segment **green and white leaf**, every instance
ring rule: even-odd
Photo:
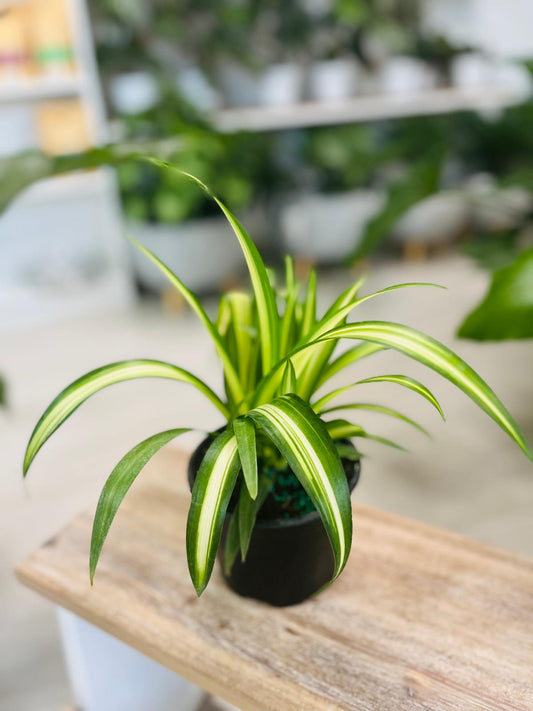
[[[152,436],[138,444],[125,455],[115,467],[105,483],[99,499],[93,523],[90,554],[90,579],[92,585],[95,572],[102,548],[115,515],[126,494],[142,469],[155,453],[173,439],[182,434],[191,430],[187,428],[180,428],[162,432]]]
[[[510,414],[485,381],[463,360],[440,342],[416,330],[400,324],[375,321],[370,321],[347,325],[334,329],[323,336],[324,340],[344,338],[352,338],[360,340],[369,340],[394,349],[427,366],[447,379],[464,392],[502,428],[518,445],[530,459],[533,459],[533,452]]]
[[[345,368],[354,363],[377,352],[385,350],[383,346],[370,342],[364,342],[347,350],[326,366],[316,384],[316,390],[320,387],[332,377]]]
[[[297,383],[296,375],[294,368],[290,359],[288,359],[286,363],[285,368],[283,374],[281,386],[281,394],[296,393]]]
[[[390,375],[374,376],[356,382],[355,385],[384,382],[388,382],[402,386],[418,394],[432,404],[441,416],[444,421],[446,419],[439,403],[433,393],[419,381],[413,378],[399,374],[392,374]]]
[[[258,485],[258,470],[256,440],[255,428],[252,420],[246,417],[241,417],[234,420],[233,427],[236,438],[241,465],[246,486],[250,496],[253,500],[257,497]]]
[[[321,414],[325,414],[336,411],[345,410],[361,410],[373,412],[390,416],[400,420],[414,427],[427,436],[430,436],[428,431],[418,423],[409,417],[392,408],[385,406],[372,403],[351,403],[347,404],[342,404],[321,410]]]
[[[248,415],[266,434],[285,459],[316,507],[322,519],[333,550],[335,561],[334,577],[338,577],[346,562],[351,547],[352,527],[350,497],[345,474],[337,452],[324,424],[307,403],[294,394],[287,394],[276,399],[271,403],[262,405],[250,411]]]
[[[221,412],[225,417],[229,416],[227,408],[217,395],[202,381],[187,371],[174,365],[154,360],[130,360],[115,363],[93,370],[75,381],[61,392],[48,407],[38,422],[30,438],[24,458],[23,472],[26,474],[31,463],[39,450],[48,439],[67,418],[84,402],[92,395],[106,387],[120,382],[142,378],[161,378],[174,380],[191,384],[206,396]]]
[[[257,305],[261,345],[263,374],[267,373],[278,358],[278,313],[274,293],[270,283],[267,271],[256,246],[247,233],[243,226],[224,204],[215,196],[203,182],[193,175],[181,170],[176,166],[157,160],[155,164],[174,170],[187,177],[200,186],[219,206],[232,228],[239,242],[247,264]]]
[[[226,429],[211,444],[201,464],[193,486],[191,503],[188,516],[186,538],[188,565],[192,581],[198,596],[202,594],[210,578],[221,536],[225,515],[241,467],[236,437],[230,429]]]
[[[406,452],[405,448],[389,439],[369,433],[361,427],[343,419],[337,419],[326,422],[326,427],[330,437],[334,440],[348,439],[354,437],[359,437],[375,441],[398,450]]]
[[[241,402],[245,396],[235,367],[227,351],[223,341],[217,329],[205,311],[199,300],[165,264],[146,247],[130,237],[130,241],[154,263],[166,277],[169,281],[181,294],[196,314],[210,335],[214,343],[216,351],[222,363],[227,383],[230,390],[232,399],[236,402]]]

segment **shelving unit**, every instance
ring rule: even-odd
[[[98,312],[111,308],[123,308],[133,302],[133,291],[125,257],[121,215],[114,176],[110,170],[100,169],[94,171],[45,180],[33,186],[22,194],[0,219],[0,237],[5,246],[3,263],[0,267],[0,304],[10,304],[10,309],[3,309],[0,330],[9,330],[72,316]],[[78,100],[85,123],[90,146],[107,143],[109,136],[92,41],[92,34],[85,0],[64,0],[66,9],[75,71],[59,73],[55,75],[32,75],[0,80],[0,120],[4,111],[38,112],[45,104],[52,108],[70,100]],[[26,4],[30,0],[3,0],[0,9]],[[65,281],[61,282],[61,270],[66,272]],[[24,239],[12,239],[16,235],[24,234]],[[70,255],[71,262],[63,255]]]
[[[292,106],[234,108],[220,110],[214,114],[214,122],[219,130],[230,133],[241,130],[260,131],[269,131],[407,117],[412,116],[435,115],[471,110],[480,111],[489,111],[498,110],[520,103],[525,97],[524,93],[502,86],[488,86],[474,89],[442,88],[415,94],[361,96],[338,102],[302,102]]]

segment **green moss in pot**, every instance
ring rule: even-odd
[[[174,364],[153,360],[131,360],[110,364],[82,376],[59,394],[37,423],[25,453],[24,474],[47,439],[88,397],[111,384],[138,378],[164,378],[190,384],[201,392],[218,410],[225,424],[194,453],[190,474],[192,497],[186,532],[188,566],[194,587],[200,596],[209,582],[219,546],[228,583],[238,592],[278,604],[299,602],[339,577],[347,561],[352,543],[352,513],[349,491],[359,471],[359,453],[345,440],[371,438],[390,446],[395,444],[368,432],[352,419],[359,411],[369,410],[401,419],[422,430],[418,424],[387,406],[357,401],[350,404],[336,404],[336,396],[361,382],[392,382],[418,393],[442,415],[437,398],[421,383],[404,375],[377,375],[327,392],[328,381],[347,366],[390,347],[435,371],[463,391],[503,429],[531,459],[533,453],[508,411],[481,377],[457,355],[433,338],[402,324],[382,321],[346,321],[360,303],[396,288],[432,286],[421,284],[401,284],[361,297],[362,280],[348,287],[321,316],[316,311],[316,273],[312,270],[305,286],[296,281],[292,259],[286,258],[285,285],[277,291],[255,245],[235,216],[215,197],[211,196],[228,220],[242,249],[251,276],[251,293],[230,293],[221,297],[217,319],[212,321],[195,295],[151,252],[139,245],[146,257],[156,264],[186,300],[205,327],[220,359],[224,385],[223,396],[191,373]],[[190,428],[178,428],[152,435],[128,452],[111,473],[101,493],[94,520],[90,556],[91,582],[109,529],[119,505],[144,465],[160,448]],[[251,572],[296,569],[303,560],[308,567],[305,585],[291,589],[288,576],[279,575],[267,590],[249,579]],[[267,503],[287,485],[305,508],[290,505],[287,518],[267,515]],[[292,532],[311,519],[316,534],[298,537],[290,544],[279,532],[284,528]],[[338,344],[345,339],[356,343],[339,355],[335,353]],[[185,174],[209,194],[208,188],[191,175]],[[179,170],[160,162],[162,170]]]

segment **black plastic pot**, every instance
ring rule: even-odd
[[[314,511],[301,517],[288,519],[258,520],[254,528],[245,562],[238,555],[229,575],[224,575],[229,587],[241,596],[254,598],[276,606],[288,606],[302,602],[318,591],[331,579],[334,569],[334,559],[330,543],[318,512]],[[188,469],[188,479],[191,490],[201,462],[212,440],[208,438],[202,442],[192,454]],[[342,460],[351,492],[360,478],[360,461]],[[217,557],[224,571],[225,544],[231,513],[227,514]]]

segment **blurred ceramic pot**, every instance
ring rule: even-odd
[[[380,81],[382,93],[400,96],[401,95],[407,95],[430,90],[436,87],[438,81],[436,72],[430,65],[423,61],[412,57],[396,56],[386,60],[380,70]]]
[[[109,85],[110,97],[111,102],[115,110],[120,114],[137,114],[148,110],[156,104],[159,98],[159,90],[157,84],[154,78],[146,72],[132,72],[116,76],[111,80]]]
[[[258,81],[258,75],[247,68],[233,62],[225,62],[218,67],[217,71],[219,83],[226,103],[229,107],[252,106],[257,105],[259,100]]]
[[[310,99],[318,101],[339,101],[353,96],[355,92],[359,74],[357,64],[352,59],[332,59],[313,63],[309,70],[308,81],[308,91]]]
[[[473,225],[477,232],[493,233],[502,232],[515,229],[522,224],[533,208],[533,198],[530,191],[519,187],[512,187],[504,189],[498,189],[482,194],[472,195]]]
[[[495,67],[494,60],[479,52],[468,52],[457,56],[452,60],[450,70],[451,79],[454,86],[466,89],[483,87],[495,82]]]
[[[414,242],[427,244],[434,243],[448,243],[453,241],[463,234],[469,225],[470,211],[468,198],[465,194],[458,191],[446,191],[426,198],[408,210],[396,225],[392,233],[393,240],[403,244]]]
[[[283,208],[281,214],[281,223],[285,249],[292,254],[326,264],[334,264],[341,261],[354,251],[361,239],[367,224],[382,208],[384,197],[380,192],[366,190],[358,190],[334,194],[311,194],[297,199]]]
[[[130,223],[128,226],[130,234],[156,254],[192,290],[199,293],[210,293],[218,290],[240,274],[242,267],[242,253],[236,240],[224,217],[215,216],[185,221],[176,225],[166,224]],[[168,287],[168,282],[162,273],[137,248],[131,248],[131,255],[137,278],[142,287],[157,293]]]
[[[218,93],[211,85],[203,72],[197,67],[192,66],[181,69],[178,74],[176,81],[176,86],[183,97],[194,107],[200,111],[210,112],[220,107],[221,102],[221,98]]]
[[[292,63],[278,63],[270,66],[262,73],[258,83],[258,100],[261,105],[270,106],[276,106],[289,105],[297,103],[301,100],[303,91],[304,77],[303,69],[299,65]]]

